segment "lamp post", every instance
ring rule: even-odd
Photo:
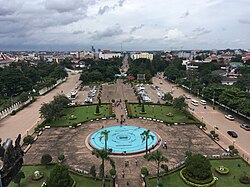
[[[213,91],[213,109],[215,109],[214,104],[215,106],[215,91]]]
[[[236,141],[237,140],[233,139],[233,148],[234,146]]]

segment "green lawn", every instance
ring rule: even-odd
[[[22,170],[25,174],[26,178],[21,181],[21,187],[41,187],[42,183],[44,182],[51,171],[53,167],[54,166],[50,166],[47,168],[44,167],[46,166],[24,166],[23,165]],[[101,187],[101,180],[93,180],[92,178],[79,175],[71,173],[72,178],[76,181],[76,187],[91,187],[95,186],[97,187]],[[45,176],[45,177],[38,181],[33,181],[30,176],[35,172],[33,171],[37,171],[38,170],[46,175]],[[17,187],[17,184],[13,183],[10,183],[9,187]],[[109,182],[106,182],[106,186],[109,186]]]
[[[183,112],[177,109],[174,109],[172,106],[160,105],[145,104],[145,110],[146,114],[141,114],[141,111],[142,107],[138,104],[129,104],[130,108],[132,112],[132,116],[134,117],[138,117],[138,116],[142,117],[153,118],[164,121],[170,123],[193,123],[195,122],[190,113],[188,116]],[[169,113],[173,114],[173,117],[167,115],[167,114],[171,114]]]
[[[82,122],[88,121],[94,119],[106,117],[110,117],[110,106],[109,104],[105,104],[100,106],[100,115],[95,115],[96,109],[96,105],[92,105],[76,107],[67,108],[62,111],[63,115],[61,118],[57,120],[46,124],[47,125],[59,127],[62,126],[70,126],[70,125]],[[70,119],[73,114],[76,118],[77,119]]]
[[[212,168],[213,172],[218,178],[217,184],[212,187],[246,187],[249,185],[239,183],[239,178],[243,173],[244,171],[250,174],[250,166],[247,164],[241,159],[226,159],[222,160],[211,160]],[[161,179],[163,186],[164,187],[188,187],[181,179],[179,176],[179,171],[167,176],[166,176]],[[216,166],[223,166],[228,167],[230,171],[228,175],[221,175],[217,173],[214,169]],[[155,178],[149,180],[149,187],[156,187],[156,180]],[[239,168],[238,164],[239,165],[241,166]]]

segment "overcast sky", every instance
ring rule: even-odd
[[[90,50],[92,44],[96,48],[116,50],[120,50],[122,45],[123,50],[146,50],[179,49],[201,49],[250,48],[250,0],[0,0],[0,50],[79,50],[81,49]]]

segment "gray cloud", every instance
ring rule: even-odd
[[[250,24],[250,19],[248,18],[244,18],[246,19],[239,19],[239,22],[243,24]]]
[[[144,24],[140,24],[142,25],[136,26],[131,28],[130,33],[131,34],[140,29],[144,27]]]
[[[190,15],[189,11],[187,11],[183,14],[182,14],[180,18],[185,18],[189,16]]]
[[[101,15],[102,15],[107,12],[111,10],[112,9],[114,9],[114,7],[110,7],[106,5],[107,6],[101,7],[99,9],[98,14]]]
[[[119,0],[118,4],[121,8],[126,0]]]
[[[211,32],[213,31],[209,30],[205,29],[207,28],[202,27],[198,27],[194,29],[193,32],[195,35],[199,36],[210,33]]]
[[[69,12],[79,9],[82,10],[86,10],[88,6],[94,4],[95,2],[95,0],[62,0],[45,0],[45,8],[47,9],[56,11],[60,13]]]
[[[112,10],[114,10],[118,7],[122,7],[126,0],[119,0],[118,3],[119,4],[115,4],[112,6],[105,5],[104,7],[99,7],[98,13],[99,15],[103,15],[103,14]]]
[[[112,37],[117,36],[123,33],[123,31],[120,27],[120,25],[114,25],[116,26],[106,28],[105,30],[101,31],[95,31],[93,35],[92,34],[92,38],[96,40],[100,40],[104,38]]]

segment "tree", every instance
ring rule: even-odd
[[[13,178],[13,182],[17,184],[18,186],[19,187],[20,187],[20,183],[23,178],[25,178],[25,175],[23,171],[19,171],[15,177]]]
[[[96,114],[100,114],[100,112],[99,105],[96,105]]]
[[[207,158],[200,154],[190,156],[187,160],[186,158],[185,164],[186,168],[186,175],[191,178],[197,180],[204,180],[212,177],[211,166],[210,162]]]
[[[143,102],[141,109],[141,112],[144,113],[145,113],[145,107]]]
[[[50,187],[68,187],[72,185],[72,180],[69,174],[68,169],[63,166],[64,165],[58,164],[53,167],[53,168],[48,179],[47,180],[47,186]]]
[[[28,93],[24,92],[22,92],[19,97],[20,101],[23,102],[27,101],[29,97],[28,98]]]
[[[96,169],[94,164],[90,169],[90,175],[95,178],[96,178]]]
[[[101,106],[101,98],[98,98],[98,105]]]
[[[160,174],[159,176],[160,170],[160,164],[163,162],[168,162],[168,160],[161,152],[157,150],[158,151],[153,152],[153,153],[148,155],[147,157],[146,155],[146,159],[149,161],[154,161],[156,163],[157,167],[157,187],[161,186],[160,185]]]
[[[173,99],[173,97],[170,93],[166,93],[166,95],[165,93],[163,99],[169,102],[170,103],[172,103]]]
[[[108,134],[111,132],[107,130],[103,130],[105,131],[101,131],[100,136],[100,142],[104,137],[104,141],[105,145],[104,150],[106,150],[106,152],[108,147],[107,146],[108,138]]]
[[[92,154],[96,156],[97,158],[101,158],[102,164],[101,162],[100,169],[100,174],[102,178],[102,187],[105,187],[105,172],[104,174],[105,168],[105,162],[104,162],[105,160],[110,161],[111,166],[114,168],[115,168],[115,164],[114,162],[109,156],[110,153],[108,151],[104,150],[95,150],[91,152],[93,153]]]
[[[146,144],[146,156],[148,153],[148,141],[151,137],[152,141],[154,138],[154,136],[150,134],[152,132],[149,130],[150,129],[146,130],[142,133],[141,134],[140,133],[141,137],[143,143],[145,140]]]
[[[67,106],[70,102],[70,100],[64,95],[58,95],[54,97],[53,101],[52,101],[49,103],[44,103],[40,109],[40,113],[42,117],[49,121],[55,120],[59,118],[64,107],[68,107]]]
[[[41,163],[41,164],[46,166],[47,168],[47,165],[51,163],[52,159],[51,155],[49,154],[44,154],[43,156],[42,154]]]
[[[185,98],[181,96],[177,98],[174,98],[173,103],[173,107],[178,109],[181,110],[188,105],[187,104],[185,101]]]

